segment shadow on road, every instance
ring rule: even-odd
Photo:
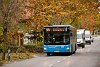
[[[49,56],[45,55],[48,57],[57,56],[69,56],[73,54],[67,53],[54,53]]]
[[[98,51],[99,52],[94,51],[96,52],[93,51],[91,52],[84,52],[80,53],[82,52],[78,52],[73,56],[100,56],[100,52]]]

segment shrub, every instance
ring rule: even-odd
[[[25,53],[26,51],[25,47],[22,47],[22,46],[18,48],[17,51],[19,53]]]
[[[0,44],[0,53],[3,52],[3,46],[4,45]]]
[[[15,52],[20,53],[25,53],[26,51],[25,47],[21,46],[22,47],[16,46],[7,46],[6,51],[6,53],[9,48],[11,51],[11,53],[17,53]]]
[[[13,54],[14,53],[15,53],[19,47],[17,46],[7,46],[6,49],[6,53],[9,48]]]
[[[43,52],[43,47],[41,46],[36,46],[35,51],[36,52]]]
[[[1,67],[4,63],[5,62],[0,60],[0,65]]]
[[[30,52],[42,52],[43,49],[42,46],[32,45],[24,45],[25,48]]]

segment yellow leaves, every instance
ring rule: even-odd
[[[53,17],[51,16],[53,15],[49,15],[45,17],[50,18]]]
[[[82,27],[86,29],[93,30],[93,29],[95,25],[95,20],[93,15],[87,15],[84,19],[83,24],[82,22]]]
[[[66,15],[68,13],[64,12],[59,12],[60,15]]]
[[[81,0],[32,0],[32,3],[30,0],[31,3],[32,4],[33,3],[35,5],[33,9],[34,10],[33,17],[34,19],[32,20],[36,23],[34,25],[35,27],[33,28],[40,30],[42,26],[50,24],[58,24],[62,23],[63,24],[67,24],[73,22],[74,26],[75,25],[79,22],[83,23],[86,22],[88,24],[87,22],[92,21],[90,22],[94,22],[94,19],[90,18],[87,17],[91,17],[87,15],[90,15],[95,16],[92,14],[94,14],[96,10],[95,7],[95,6],[98,4],[94,1],[87,0],[89,1],[83,0],[85,1]],[[86,18],[88,19],[85,19]],[[89,19],[91,20],[88,20]]]
[[[0,27],[0,35],[3,35],[3,29],[4,28]]]

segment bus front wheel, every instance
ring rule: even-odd
[[[47,56],[50,56],[50,53],[47,53]]]

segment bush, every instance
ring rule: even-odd
[[[17,50],[18,53],[25,53],[26,51],[25,47],[19,47]]]
[[[24,47],[28,50],[26,51],[33,52],[42,52],[43,50],[42,46],[32,45],[24,45]]]
[[[3,52],[3,46],[4,45],[0,44],[0,53]]]
[[[16,46],[7,46],[7,50],[10,49],[11,51],[11,53],[17,53],[15,52],[20,53],[25,53],[26,51],[25,47],[21,46],[22,47]],[[7,51],[6,50],[6,52],[7,52]]]
[[[13,54],[14,53],[15,53],[19,47],[17,46],[7,46],[6,49],[6,53],[9,48]]]
[[[5,62],[0,60],[0,65],[1,67],[4,63]]]
[[[36,51],[34,52],[43,52],[43,47],[41,46],[36,46],[36,50],[35,48]]]
[[[25,53],[26,51],[25,47],[20,46],[22,47],[16,46],[7,45],[6,48],[6,52],[7,54],[9,48],[11,51],[11,53],[17,53],[15,52],[21,53]],[[0,44],[0,53],[4,52],[3,51],[3,46],[4,45]]]

